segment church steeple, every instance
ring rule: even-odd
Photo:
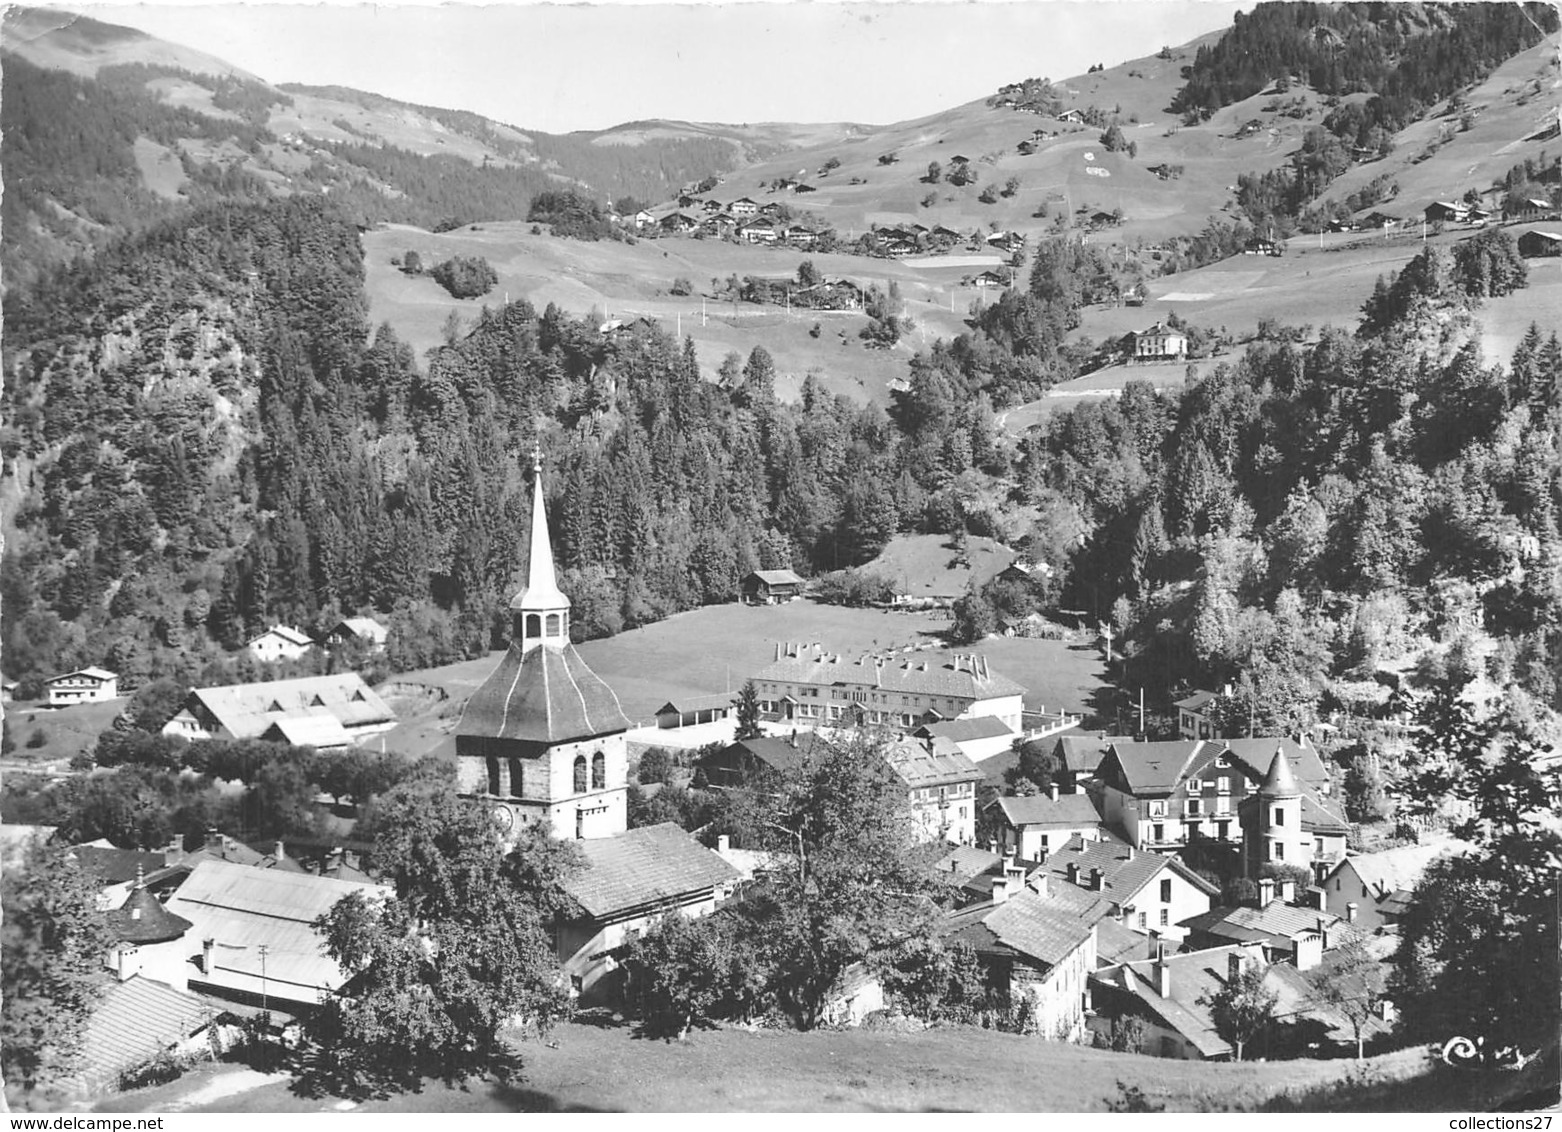
[[[569,642],[568,622],[571,601],[558,589],[544,503],[540,450],[533,449],[533,502],[527,586],[511,600],[513,642],[525,653],[543,645],[562,647]]]

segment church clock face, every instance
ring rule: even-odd
[[[501,804],[495,806],[493,810],[493,819],[497,827],[502,831],[507,832],[512,828],[514,821],[514,815],[508,806]]]

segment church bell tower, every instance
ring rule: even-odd
[[[459,792],[490,805],[495,822],[511,837],[525,824],[545,823],[555,835],[565,838],[608,838],[627,830],[627,752],[624,732],[631,726],[611,688],[589,668],[569,640],[570,600],[558,588],[545,509],[540,454],[533,453],[532,513],[526,586],[511,600],[511,643],[499,665],[466,704],[456,728]]]

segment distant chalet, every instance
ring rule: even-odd
[[[946,719],[996,716],[1013,732],[1021,730],[1024,687],[991,669],[984,656],[919,650],[906,653],[866,654],[852,658],[827,652],[821,644],[777,644],[776,659],[753,675],[764,715],[773,720],[798,722],[805,725],[843,726],[858,722],[908,729]]]
[[[742,599],[749,604],[772,604],[791,600],[802,595],[805,584],[804,579],[789,569],[759,570],[752,572],[741,581]]]
[[[105,701],[117,698],[118,694],[117,682],[119,674],[97,667],[88,667],[48,679],[47,684],[49,707],[69,706],[76,703]]]
[[[247,740],[264,738],[327,749],[346,746],[391,729],[397,724],[393,710],[355,672],[284,680],[192,689],[182,709],[162,728],[162,733],[192,740],[207,739]]]

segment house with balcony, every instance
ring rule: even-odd
[[[975,843],[976,794],[985,774],[951,742],[934,740],[923,742],[904,737],[884,750],[885,761],[906,789],[913,818],[924,840],[949,842],[958,845],[971,845]]]
[[[101,668],[90,666],[54,677],[46,681],[49,707],[61,707],[84,702],[99,702],[118,698],[118,674]]]

